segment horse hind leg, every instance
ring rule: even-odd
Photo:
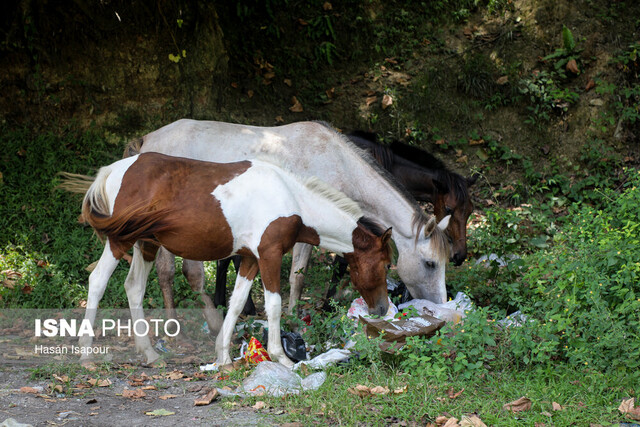
[[[88,295],[84,320],[89,320],[92,329],[94,327],[98,304],[102,298],[109,280],[119,262],[113,255],[111,251],[109,242],[107,239],[103,253],[96,266],[89,276]],[[84,365],[90,365],[92,360],[91,352],[85,351],[92,346],[93,338],[90,334],[84,334],[79,339],[79,347],[85,349],[81,354],[80,363]]]
[[[173,289],[175,274],[175,255],[173,254],[163,247],[161,247],[158,252],[156,258],[156,271],[158,276],[158,280],[163,296],[166,315],[168,319],[177,319],[174,301]]]
[[[233,262],[236,272],[238,272],[240,267],[241,257],[238,255],[217,261],[216,276],[216,287],[214,301],[216,307],[221,306],[226,306],[226,290],[228,269],[231,262]],[[242,312],[243,315],[256,315],[256,310],[255,306],[250,293],[248,297]]]
[[[146,288],[147,279],[153,265],[153,261],[145,261],[145,260],[137,243],[134,247],[130,269],[124,284],[130,308],[132,325],[134,325],[134,338],[137,350],[145,356],[147,364],[152,364],[158,360],[159,356],[152,347],[151,342],[148,335],[142,333],[135,328],[135,326],[139,320],[141,324],[145,323],[144,312],[142,305]]]
[[[205,288],[205,275],[203,262],[184,259],[182,267],[183,272],[193,291],[199,294],[204,306],[204,314],[210,330],[210,334],[217,335],[221,328],[223,321],[223,317],[220,311],[216,309],[213,301],[206,291]]]
[[[308,244],[300,243],[296,243],[293,248],[292,265],[289,278],[290,286],[290,297],[288,310],[289,314],[294,314],[295,306],[299,300],[301,295],[304,282],[304,274],[306,271],[311,254],[312,246]]]
[[[216,341],[217,362],[220,366],[231,363],[230,352],[230,344],[237,320],[244,304],[250,292],[253,281],[258,271],[258,264],[255,258],[247,257],[243,257],[240,268],[236,278],[236,283],[230,299],[227,313],[222,327]]]

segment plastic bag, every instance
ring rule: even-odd
[[[315,373],[303,379],[297,374],[279,363],[266,361],[259,364],[251,375],[243,381],[240,392],[256,395],[266,394],[278,397],[288,394],[298,394],[304,390],[316,390],[323,384],[326,379],[326,374],[322,372]]]
[[[250,364],[258,364],[265,361],[271,361],[268,353],[257,339],[253,337],[251,338],[246,351],[244,357]]]
[[[456,298],[443,304],[437,304],[431,301],[422,299],[414,299],[398,306],[401,311],[412,305],[421,314],[429,315],[445,321],[449,321],[455,323],[459,323],[466,316],[465,311],[472,310],[472,305],[471,301],[467,295],[461,292],[456,295]]]
[[[366,303],[362,297],[359,297],[352,302],[351,306],[348,311],[347,315],[350,319],[357,320],[361,317],[368,318],[369,316],[368,307]],[[386,320],[392,320],[398,312],[398,308],[389,300],[389,309],[387,313],[383,318]]]
[[[321,370],[329,366],[349,359],[352,353],[348,350],[342,349],[332,349],[328,351],[319,355],[308,361],[302,361],[294,365],[293,368],[294,371],[301,367],[303,364],[313,369]]]
[[[282,346],[287,357],[294,362],[298,362],[307,359],[306,343],[300,334],[296,332],[286,332],[283,330],[280,331]],[[263,334],[263,341],[267,346],[268,342],[268,329],[264,329]]]

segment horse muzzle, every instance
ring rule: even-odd
[[[369,315],[374,316],[380,316],[382,317],[386,315],[389,309],[389,305],[388,300],[386,297],[385,300],[377,303],[374,307],[369,307],[368,310]]]

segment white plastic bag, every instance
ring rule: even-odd
[[[330,349],[330,350],[317,356],[310,360],[306,361],[301,361],[297,363],[292,367],[294,371],[301,367],[303,364],[307,366],[312,369],[319,370],[325,369],[327,367],[336,363],[347,360],[350,357],[351,353],[349,350],[343,349]]]
[[[297,374],[283,365],[275,362],[265,361],[258,364],[252,374],[244,380],[240,391],[249,394],[259,395],[266,394],[278,397],[288,394],[297,394],[304,390],[316,390],[323,384],[326,379],[326,374],[322,372],[315,373],[303,379]]]
[[[368,308],[367,304],[361,296],[352,302],[351,306],[348,311],[347,316],[348,317],[353,320],[358,320],[360,316],[365,317],[369,317]],[[384,317],[385,320],[393,319],[398,312],[398,309],[389,298],[389,309],[387,313]]]

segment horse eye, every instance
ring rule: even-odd
[[[447,206],[445,206],[445,214],[447,215],[451,215],[453,213],[453,209]]]
[[[387,264],[386,267],[387,271],[388,270],[391,268],[391,264]]]
[[[436,267],[436,263],[433,261],[425,261],[425,266],[429,269],[434,269]]]

